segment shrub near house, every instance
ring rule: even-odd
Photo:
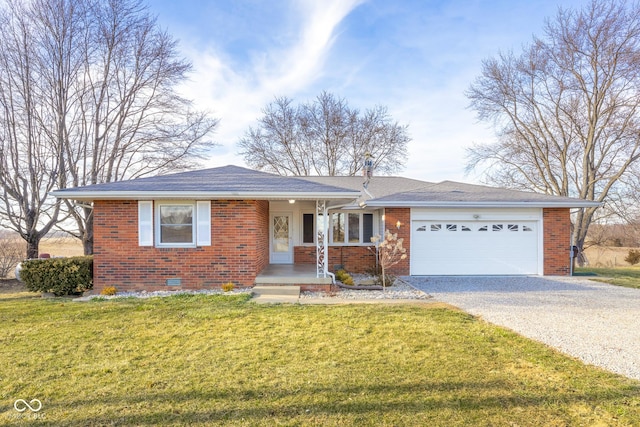
[[[93,288],[93,283],[92,273],[93,269],[93,256],[82,256],[81,257],[38,259],[25,261],[22,265],[22,269],[20,273],[21,280],[25,283],[25,287],[32,292],[50,292],[57,296],[77,294]]]

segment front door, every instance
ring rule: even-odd
[[[292,214],[288,213],[275,213],[271,215],[271,222],[270,226],[271,230],[270,251],[270,262],[274,264],[293,264],[293,256],[292,227]]]

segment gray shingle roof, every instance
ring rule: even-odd
[[[395,206],[420,207],[458,207],[473,206],[498,207],[519,206],[542,207],[575,207],[598,206],[599,203],[570,198],[447,181],[433,183],[400,177],[372,177],[365,193],[363,189],[363,177],[354,176],[348,177],[286,177],[235,166],[226,166],[201,170],[58,190],[51,193],[57,197],[81,200],[167,198],[242,198],[285,199],[290,198],[340,200],[342,204],[352,202],[354,207],[363,204],[374,207]]]
[[[421,188],[434,183],[401,177],[389,176],[373,176],[368,184],[367,191],[375,198],[383,197],[400,192],[407,192]],[[319,183],[352,189],[358,191],[362,191],[363,187],[364,178],[360,176],[309,176],[300,178]],[[367,196],[366,199],[371,198]]]
[[[265,195],[276,193],[289,194],[293,196],[313,193],[322,194],[333,194],[337,197],[343,194],[345,198],[356,198],[359,192],[350,189],[311,181],[293,177],[285,177],[231,165],[221,167],[122,181],[58,190],[52,193],[58,197],[94,199],[106,198],[111,195],[121,194],[134,196],[148,193],[156,195],[164,193],[169,194],[175,194],[186,193],[191,194],[214,195],[222,193],[227,194],[239,193],[243,195],[264,193]]]
[[[601,203],[586,201],[581,199],[548,195],[537,193],[447,181],[431,184],[415,190],[395,193],[371,200],[367,203],[372,206],[498,206],[525,205],[533,207],[550,206],[569,207],[597,206]]]

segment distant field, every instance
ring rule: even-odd
[[[53,257],[59,257],[80,256],[84,254],[83,248],[81,242],[77,239],[69,237],[48,237],[41,240],[39,250],[39,254],[48,254]],[[4,242],[10,242],[9,244],[12,248],[15,246],[18,257],[16,262],[23,260],[26,254],[26,243],[18,237],[6,234],[1,234],[0,238]],[[7,276],[10,279],[14,278],[13,267]],[[4,252],[4,256],[8,256],[9,252]]]
[[[617,247],[598,247],[594,246],[585,250],[586,255],[589,262],[589,266],[594,267],[627,267],[631,266],[623,260],[627,255],[630,249],[637,249],[639,248]]]
[[[47,253],[53,256],[79,256],[84,254],[81,241],[77,239],[69,237],[54,237],[43,239],[40,244],[40,253]]]

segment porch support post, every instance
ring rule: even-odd
[[[323,251],[325,255],[324,258],[324,262],[323,277],[326,278],[328,274],[328,270],[329,262],[328,258],[329,256],[328,248],[329,234],[328,229],[329,225],[328,210],[328,205],[326,201],[323,204],[323,217],[324,227],[323,225],[324,233],[324,246]]]
[[[316,219],[320,216],[323,218],[322,225],[322,229],[317,229],[316,247],[317,269],[317,278],[321,277],[326,278],[328,270],[328,265],[326,260],[326,256],[328,253],[327,244],[328,246],[328,232],[327,205],[326,201],[316,200]],[[316,224],[318,223],[317,219]]]

